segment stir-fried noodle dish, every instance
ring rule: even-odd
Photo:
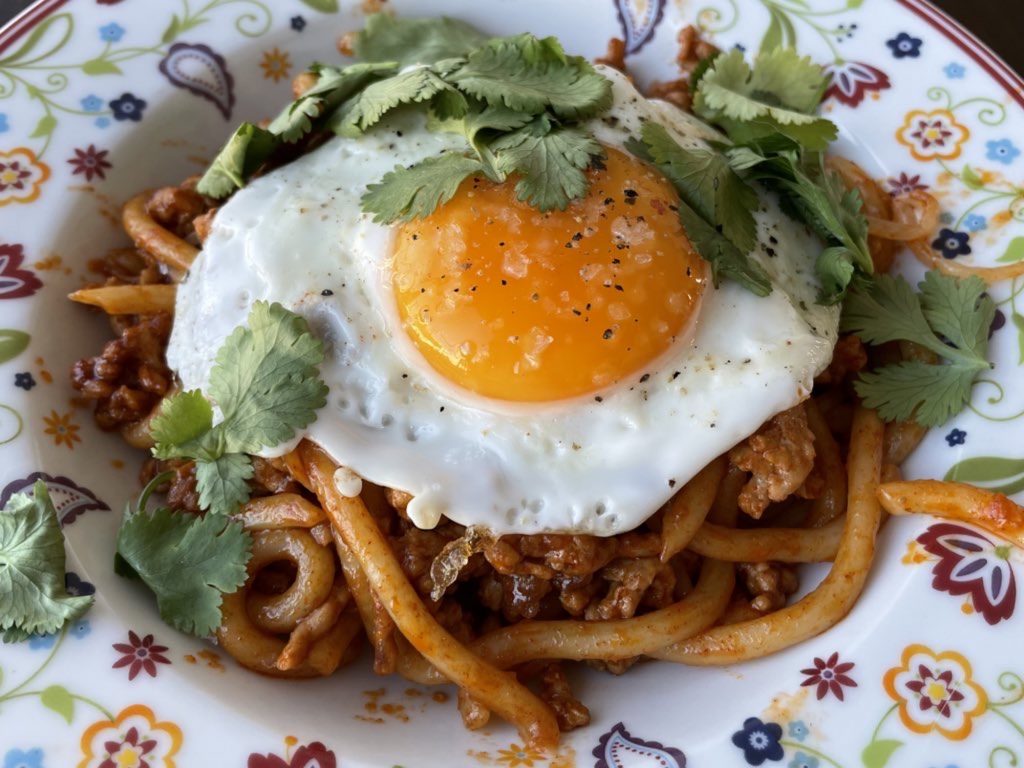
[[[828,80],[818,65],[785,47],[752,58],[716,50],[688,27],[679,33],[678,80],[644,84],[630,76],[619,39],[594,63],[529,34],[492,38],[455,19],[402,19],[380,13],[339,40],[339,62],[315,64],[293,81],[294,101],[260,124],[241,124],[203,175],[136,196],[124,206],[124,228],[134,245],[102,259],[96,284],[70,296],[109,315],[114,337],[70,372],[75,390],[95,404],[96,423],[140,450],[142,496],[126,510],[117,541],[117,571],[149,586],[167,623],[215,642],[245,668],[279,678],[326,676],[371,657],[374,671],[427,686],[454,684],[464,725],[480,729],[494,716],[512,722],[529,744],[544,748],[591,718],[565,673],[573,661],[619,676],[641,662],[721,666],[765,656],[822,633],[844,618],[864,588],[885,514],[926,513],[972,521],[1011,541],[1021,541],[1021,509],[1001,495],[951,483],[902,480],[901,465],[927,432],[965,407],[974,378],[984,370],[993,308],[987,285],[1022,274],[1024,265],[975,269],[933,257],[940,206],[926,191],[891,196],[864,170],[832,149],[838,128],[816,112]],[[895,261],[916,257],[930,270],[919,283],[889,274]],[[830,563],[823,581],[800,589],[802,563]]]

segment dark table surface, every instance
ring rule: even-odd
[[[967,27],[993,48],[998,53],[1017,71],[1024,72],[1024,45],[1020,39],[1024,30],[1024,0],[932,0],[933,3],[965,23]],[[0,0],[0,24],[4,23],[29,4],[31,0]],[[148,2],[156,2],[156,0],[136,0]]]

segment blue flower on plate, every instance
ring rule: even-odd
[[[51,634],[39,635],[31,635],[28,639],[28,645],[31,650],[43,650],[52,648],[56,642],[57,634],[52,632]]]
[[[43,768],[43,751],[39,747],[27,750],[15,749],[8,750],[4,755],[3,768]]]
[[[82,619],[69,626],[69,632],[75,639],[84,639],[91,631],[91,627],[88,619]]]
[[[1012,164],[1017,157],[1021,155],[1021,150],[1009,139],[986,141],[987,150],[986,155],[987,159],[1007,165]]]
[[[958,231],[947,228],[943,228],[938,237],[932,243],[932,248],[941,252],[944,258],[949,259],[953,259],[959,256],[968,255],[972,253],[972,249],[970,245],[970,235],[968,232]]]
[[[742,729],[732,734],[732,743],[743,751],[744,757],[748,765],[761,766],[766,760],[779,761],[784,758],[784,749],[780,743],[782,735],[782,726],[774,722],[765,723],[757,717],[752,717],[745,720]]]
[[[103,100],[98,96],[94,94],[90,94],[80,100],[81,105],[83,110],[87,112],[98,112],[103,109],[104,104]]]
[[[29,391],[36,386],[36,382],[30,372],[15,373],[14,383],[15,387],[20,388],[26,391]]]
[[[298,32],[302,32],[306,26],[308,24],[302,15],[296,15],[290,18],[290,25],[292,29]]]
[[[110,102],[109,106],[113,113],[114,119],[120,121],[130,121],[137,122],[141,121],[144,110],[148,103],[128,92],[121,95],[121,97]]]
[[[896,37],[886,41],[886,45],[890,48],[894,57],[898,59],[919,57],[923,43],[922,39],[914,37],[905,32],[901,32]]]
[[[962,446],[966,442],[967,433],[961,429],[955,428],[945,436],[946,443],[951,447]]]
[[[125,29],[116,23],[112,22],[100,28],[99,33],[102,40],[106,42],[116,43],[122,39],[125,33]]]
[[[102,116],[95,119],[94,123],[97,127],[102,129],[107,127],[112,123],[109,117]]]
[[[8,132],[9,128],[8,119],[6,113],[0,113],[0,133]]]
[[[802,742],[809,736],[809,730],[806,724],[801,720],[788,723],[788,735],[798,741]]]
[[[978,214],[969,214],[964,220],[964,227],[970,232],[977,232],[986,229],[988,225],[986,216]]]
[[[966,68],[961,64],[957,62],[951,62],[944,67],[943,71],[948,79],[963,79],[966,75]]]
[[[792,759],[788,764],[788,768],[819,768],[820,764],[818,758],[808,755],[802,751],[797,751]]]
[[[92,583],[82,579],[74,572],[68,571],[65,576],[65,588],[68,593],[73,596],[82,596],[95,594],[96,588]]]

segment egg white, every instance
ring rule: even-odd
[[[167,357],[186,389],[205,388],[217,350],[233,329],[244,323],[254,300],[275,301],[306,317],[327,348],[321,374],[330,388],[329,402],[305,435],[366,480],[412,493],[409,515],[421,527],[433,527],[443,515],[459,523],[484,527],[498,534],[552,531],[611,535],[636,528],[706,464],[755,431],[767,419],[807,397],[815,375],[828,364],[837,335],[838,309],[818,305],[813,263],[823,246],[808,231],[783,215],[774,199],[764,193],[757,213],[759,245],[751,255],[770,273],[776,290],[760,299],[733,282],[706,292],[693,336],[675,345],[650,368],[594,397],[540,405],[489,402],[453,386],[428,365],[403,332],[390,288],[389,264],[394,232],[361,212],[359,199],[366,188],[398,163],[407,165],[444,151],[465,151],[465,140],[453,134],[430,133],[418,114],[398,114],[358,139],[336,139],[239,190],[218,212],[205,246],[178,292],[175,322]],[[642,120],[661,122],[685,146],[705,146],[716,132],[667,103],[647,100],[616,70],[601,68],[613,83],[614,107],[589,126],[601,142],[617,148],[639,133]],[[290,446],[277,446],[265,455],[279,455]]]

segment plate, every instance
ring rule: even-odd
[[[236,122],[271,115],[288,97],[290,76],[311,59],[334,59],[334,39],[380,3],[330,0],[43,0],[0,32],[0,503],[41,477],[56,499],[72,555],[68,583],[79,592],[96,590],[97,604],[87,617],[60,634],[0,648],[0,758],[3,768],[227,767],[270,768],[433,768],[463,766],[622,768],[781,764],[790,768],[1015,765],[1024,757],[1024,661],[1019,653],[1024,611],[1018,604],[1021,553],[974,528],[924,519],[891,521],[883,530],[869,587],[849,618],[827,634],[766,660],[719,670],[643,664],[619,678],[590,672],[578,675],[579,694],[592,710],[593,724],[566,736],[556,756],[524,749],[512,729],[499,724],[474,734],[462,729],[452,695],[373,676],[358,663],[332,679],[298,683],[264,679],[244,671],[213,646],[176,633],[159,621],[150,596],[111,573],[113,538],[124,503],[136,493],[139,456],[96,428],[68,385],[67,368],[107,339],[104,321],[63,298],[86,279],[88,261],[126,243],[118,223],[119,205],[141,188],[174,182],[201,169]],[[597,56],[612,35],[624,38],[639,80],[671,77],[677,29],[694,22],[719,45],[752,51],[790,42],[825,64],[834,75],[824,109],[842,128],[841,150],[885,180],[890,189],[927,188],[939,197],[945,214],[933,247],[947,258],[986,264],[1024,259],[1024,82],[956,23],[919,0],[513,0],[394,2],[399,14],[460,16],[496,34],[520,31],[559,35],[574,52]],[[971,408],[931,434],[907,466],[915,477],[953,475],[1014,494],[1024,489],[1024,280],[991,291],[1000,308],[992,332],[993,371],[975,386]],[[913,685],[908,669],[929,683]]]

